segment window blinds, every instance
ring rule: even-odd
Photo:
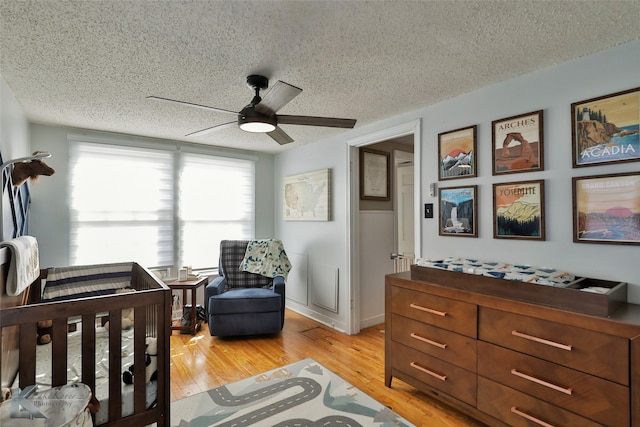
[[[202,154],[70,140],[69,192],[70,224],[70,265],[78,265],[122,261],[135,261],[146,267],[191,265],[194,269],[216,267],[218,261],[219,241],[225,239],[246,239],[254,237],[255,219],[255,161]]]

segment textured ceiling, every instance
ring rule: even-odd
[[[384,1],[83,1],[29,1],[1,0],[0,5],[0,73],[31,121],[276,153],[345,131],[340,129],[281,125],[296,142],[282,147],[266,135],[246,133],[234,127],[191,139],[183,135],[235,119],[232,115],[146,100],[151,95],[239,111],[253,96],[245,83],[246,75],[257,73],[301,87],[304,91],[278,113],[353,118],[359,126],[448,99],[475,89],[640,38],[640,1]]]

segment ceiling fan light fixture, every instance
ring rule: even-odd
[[[276,126],[272,123],[264,122],[258,119],[248,120],[244,121],[240,120],[239,126],[243,131],[255,133],[267,133],[272,131],[276,129]]]
[[[258,113],[254,110],[253,105],[248,105],[238,116],[238,124],[241,130],[254,133],[266,133],[274,131],[276,129],[277,123],[276,117]]]

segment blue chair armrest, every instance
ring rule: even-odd
[[[206,287],[207,301],[210,296],[214,295],[218,295],[222,293],[226,290],[226,280],[224,276],[219,276],[212,280]]]
[[[273,282],[273,290],[281,296],[282,307],[280,319],[280,325],[284,325],[285,317],[285,308],[286,302],[285,295],[286,297],[285,290],[285,280],[283,276],[275,276]]]
[[[277,293],[284,297],[285,293],[285,280],[283,276],[275,276],[273,282],[273,291]]]
[[[224,276],[219,276],[210,282],[205,288],[205,298],[204,302],[205,312],[206,317],[208,318],[208,307],[209,303],[208,302],[211,296],[216,295],[222,294],[226,289],[226,281]]]

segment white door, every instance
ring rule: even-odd
[[[397,168],[396,191],[397,223],[397,254],[414,257],[414,167],[412,161],[407,163],[399,164]]]

